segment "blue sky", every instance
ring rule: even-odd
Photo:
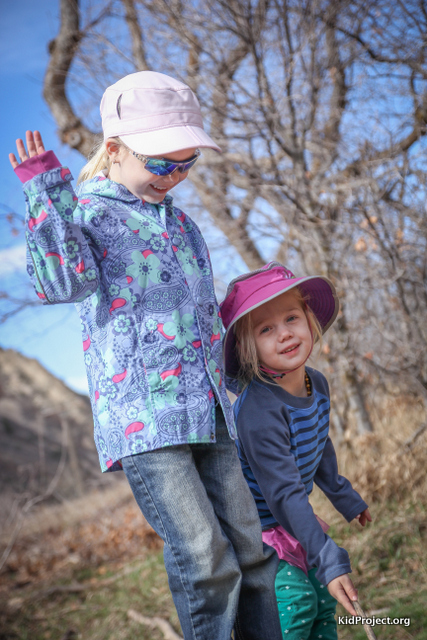
[[[12,210],[23,216],[25,209],[24,200],[20,183],[10,167],[8,153],[16,150],[15,141],[16,137],[24,137],[26,129],[38,129],[42,132],[47,148],[52,148],[76,175],[84,160],[80,155],[61,145],[55,133],[56,127],[48,108],[42,97],[42,88],[44,73],[48,62],[47,43],[56,34],[58,26],[58,3],[47,0],[21,0],[2,4],[2,37],[0,41],[0,72],[3,95],[0,105],[0,113],[2,125],[2,152],[0,156],[0,198],[1,214]],[[26,310],[0,326],[0,345],[4,348],[13,348],[41,361],[44,366],[79,391],[86,391],[85,374],[77,314],[72,305],[45,307],[41,305]],[[2,215],[0,219],[0,270],[1,288],[20,293],[31,288],[25,269],[25,240],[22,232],[16,236],[12,236],[10,226]]]
[[[25,240],[22,229],[18,235],[12,235],[10,224],[6,222],[5,214],[11,211],[23,216],[26,210],[20,182],[12,170],[8,158],[8,153],[16,150],[15,140],[19,137],[24,138],[26,129],[37,129],[41,131],[47,149],[53,149],[63,164],[67,165],[76,177],[84,162],[81,155],[60,144],[56,134],[56,125],[42,96],[44,74],[48,63],[47,44],[58,32],[59,1],[51,0],[21,0],[2,4],[2,37],[0,41],[0,81],[3,88],[0,112],[2,127],[2,146],[0,158],[0,289],[20,294],[25,293],[34,301],[35,297],[25,269]],[[87,392],[86,374],[83,361],[79,320],[73,305],[44,306],[40,304],[26,309],[0,326],[0,347],[13,348],[30,357],[36,358],[49,370],[77,391]],[[215,265],[215,247],[224,246],[224,238],[211,227],[206,215],[199,221],[205,230],[209,229],[206,238],[211,249]],[[225,272],[231,277],[246,269],[244,263],[228,251],[229,261],[221,251],[221,269],[227,263]],[[0,304],[5,308],[5,303],[0,300]]]

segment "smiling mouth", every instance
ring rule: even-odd
[[[299,344],[288,348],[287,349],[280,352],[281,356],[283,354],[287,354],[292,352],[296,350],[300,345]]]
[[[155,190],[161,192],[167,191],[170,188],[168,187],[158,187],[153,184],[149,185]]]

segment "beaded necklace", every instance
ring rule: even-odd
[[[307,392],[307,396],[310,397],[312,393],[311,385],[311,381],[306,371],[305,374],[305,384]]]

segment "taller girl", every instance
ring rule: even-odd
[[[236,639],[278,640],[281,636],[274,590],[277,557],[271,548],[263,546],[256,508],[242,474],[233,441],[236,435],[231,407],[225,390],[221,350],[222,327],[207,247],[196,224],[174,205],[168,191],[186,178],[204,146],[221,151],[204,130],[198,100],[186,85],[160,73],[140,72],[127,76],[106,89],[101,104],[104,144],[82,172],[84,180],[76,196],[70,184],[71,175],[50,151],[45,152],[40,134],[27,132],[28,155],[21,139],[16,142],[21,165],[11,153],[10,162],[23,182],[28,205],[26,232],[28,247],[28,269],[37,293],[45,304],[75,302],[79,313],[94,421],[95,441],[103,471],[124,470],[142,513],[165,542],[164,557],[171,589],[185,639],[229,640],[235,622]]]

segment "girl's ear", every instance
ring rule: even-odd
[[[105,145],[107,153],[111,162],[113,163],[114,161],[118,156],[120,154],[121,146],[118,142],[112,139],[107,139]]]

